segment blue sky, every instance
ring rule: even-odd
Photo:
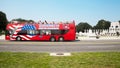
[[[1,11],[5,12],[9,21],[13,19],[20,18],[27,19],[31,19],[37,21],[41,20],[44,21],[44,20],[51,21],[70,21],[75,20],[77,25],[80,22],[87,22],[93,26],[94,24],[95,26],[98,21],[99,20],[104,19],[112,22],[120,20],[120,0],[0,0],[0,11]]]

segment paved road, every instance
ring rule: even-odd
[[[58,42],[53,42],[43,41],[45,42],[41,41],[42,42],[36,41],[10,41],[0,40],[0,50],[1,52],[5,51],[20,52],[97,52],[108,51],[106,52],[111,51],[116,51],[120,52],[120,40],[93,40],[79,41],[80,40],[74,41]]]

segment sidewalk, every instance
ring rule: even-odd
[[[116,37],[101,37],[98,39],[95,38],[97,37],[78,37],[79,40],[120,40],[120,37],[114,36]]]

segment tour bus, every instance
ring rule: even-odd
[[[76,32],[75,26],[75,22],[73,20],[72,22],[62,23],[63,22],[59,23],[51,23],[53,24],[49,23],[44,23],[46,24],[42,23],[9,23],[6,28],[6,34],[5,39],[8,40],[15,40],[19,41],[24,40],[40,40],[53,41],[51,42],[56,41],[60,41],[71,40],[69,41],[75,40]]]

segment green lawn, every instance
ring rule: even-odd
[[[16,52],[0,52],[0,68],[120,68],[120,52],[88,52],[76,53],[72,53],[72,56],[64,57],[54,57],[52,55],[52,57],[48,55],[50,54],[46,53],[32,53]]]

